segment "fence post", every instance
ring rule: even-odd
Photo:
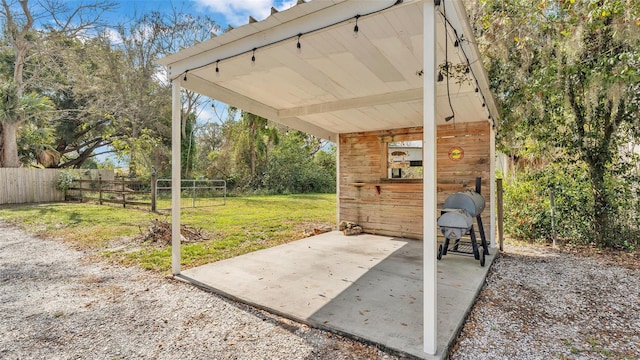
[[[497,215],[498,219],[497,219],[499,246],[499,250],[503,252],[503,223],[504,219],[503,214],[503,183],[501,178],[496,179],[497,203]]]
[[[553,247],[556,248],[557,244],[557,233],[555,225],[555,209],[554,211],[555,205],[554,192],[552,188],[550,191],[550,209],[551,223],[552,233],[553,243]]]
[[[79,186],[79,191],[80,203],[83,203],[83,180],[85,179],[80,179],[78,180]]]
[[[192,207],[195,208],[196,198],[196,179],[192,180]]]
[[[156,201],[157,201],[156,195],[157,191],[156,185],[157,181],[157,173],[155,167],[152,167],[151,178],[151,211],[156,213],[157,209],[157,205]]]
[[[124,176],[121,181],[122,181],[122,200],[123,208],[126,208],[126,203],[125,186],[125,181]]]
[[[103,175],[99,174],[98,182],[99,194],[99,205],[103,205],[102,198],[102,176]]]

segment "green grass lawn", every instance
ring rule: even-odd
[[[201,242],[182,244],[182,266],[187,268],[273,246],[302,238],[305,229],[336,224],[336,198],[334,194],[307,194],[305,195],[228,197],[226,205],[183,209],[181,215],[182,223],[204,231],[208,239]],[[94,250],[110,260],[166,273],[171,267],[171,246],[145,243],[135,239],[148,228],[152,219],[171,221],[170,216],[132,209],[124,209],[116,206],[72,203],[55,203],[4,207],[0,208],[0,218],[18,225],[29,231],[48,238],[60,238],[76,248]],[[120,245],[115,250],[113,243]]]

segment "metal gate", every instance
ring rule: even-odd
[[[190,208],[226,205],[226,201],[227,189],[225,180],[207,180],[181,179],[181,185],[180,208]],[[159,210],[167,210],[171,209],[171,189],[172,179],[157,179],[155,188],[156,208]]]

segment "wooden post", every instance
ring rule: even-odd
[[[101,205],[103,204],[102,199],[102,176],[103,175],[99,174],[98,184],[99,192],[99,205]]]
[[[156,213],[157,209],[157,201],[156,194],[157,190],[156,188],[157,178],[157,174],[156,170],[153,166],[152,168],[151,177],[151,211]]]
[[[503,219],[504,221],[503,214],[503,183],[501,178],[496,179],[497,203],[498,230],[499,246],[499,250],[503,252]]]
[[[126,204],[125,187],[125,181],[124,176],[121,181],[122,181],[122,200],[123,208],[126,208]]]

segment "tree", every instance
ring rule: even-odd
[[[620,180],[620,172],[628,158],[623,145],[638,138],[640,123],[640,2],[627,0],[597,0],[583,1],[565,0],[512,1],[480,0],[470,5],[491,81],[500,109],[500,118],[498,144],[503,151],[516,156],[536,148],[536,155],[569,167],[578,163],[586,165],[591,191],[592,201],[590,205],[594,240],[600,245],[613,246],[617,231],[614,224],[615,215],[620,208],[616,202],[614,183]]]
[[[89,3],[81,3],[78,7],[71,9],[64,1],[52,0],[47,0],[31,3],[27,0],[20,0],[13,2],[1,0],[0,18],[4,26],[3,31],[3,43],[13,55],[12,75],[1,74],[3,78],[5,97],[5,106],[0,125],[0,133],[2,140],[0,144],[0,166],[7,167],[18,167],[20,163],[18,155],[17,140],[18,129],[28,121],[30,114],[19,105],[24,102],[22,97],[30,93],[29,89],[40,81],[40,71],[46,71],[46,67],[38,66],[29,67],[34,55],[41,44],[60,36],[79,36],[82,32],[91,30],[100,24],[100,17],[102,13],[113,8],[114,4],[100,0]],[[46,31],[35,29],[36,22],[45,19],[52,20],[45,23]],[[38,55],[41,60],[45,58],[40,52]],[[44,101],[43,97],[38,101]]]
[[[312,145],[317,138],[299,131],[288,131],[282,137],[281,141],[274,148],[268,162],[262,184],[267,191],[275,193],[307,193],[334,192],[336,184],[336,174],[335,147],[320,149]]]
[[[276,127],[270,126],[268,120],[259,116],[243,111],[242,111],[239,126],[236,130],[235,136],[236,150],[236,156],[239,163],[249,164],[249,183],[255,186],[261,182],[258,178],[259,170],[263,170],[268,161],[268,149],[270,144],[277,144],[279,140],[278,132]]]
[[[143,163],[147,168],[153,165],[162,172],[160,160],[167,157],[160,148],[153,149],[157,159],[146,158],[149,152],[138,147],[140,136],[144,131],[151,138],[158,139],[157,145],[164,145],[166,154],[171,143],[159,140],[171,138],[171,112],[170,105],[171,91],[170,84],[164,81],[164,71],[155,61],[160,57],[175,52],[181,47],[189,46],[196,42],[207,40],[217,28],[214,20],[206,16],[194,16],[172,7],[171,13],[162,13],[155,11],[141,16],[133,21],[131,25],[122,24],[115,27],[118,40],[111,45],[118,51],[118,57],[112,59],[113,69],[113,83],[118,90],[120,109],[118,116],[122,121],[123,127],[127,134],[118,144],[118,151],[129,158],[131,176],[135,175],[138,163]],[[188,142],[191,155],[195,154],[195,142],[189,142],[193,135],[189,129],[193,130],[197,121],[198,110],[206,105],[207,100],[198,94],[191,92],[184,92],[182,98],[181,125],[181,137],[183,142]],[[149,164],[150,159],[155,163]]]

